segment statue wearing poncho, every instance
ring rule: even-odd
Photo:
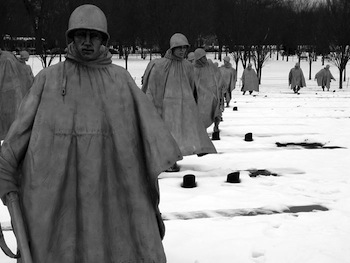
[[[144,84],[142,89],[154,104],[159,114],[165,122],[168,128],[178,144],[181,151],[184,156],[196,154],[200,155],[208,153],[216,153],[216,150],[209,137],[200,116],[196,100],[197,92],[195,84],[194,69],[193,65],[185,59],[174,56],[173,49],[180,46],[188,46],[188,42],[184,35],[177,33],[170,39],[170,49],[166,52],[165,56],[154,61],[147,68],[144,75]]]
[[[159,197],[157,175],[182,157],[179,149],[153,106],[136,85],[129,73],[124,69],[111,63],[111,55],[103,45],[98,57],[91,61],[84,61],[78,55],[74,45],[70,43],[66,61],[42,70],[36,77],[32,87],[22,103],[17,118],[11,127],[1,149],[0,164],[0,197],[11,191],[20,191],[24,218],[26,219],[33,262],[39,263],[112,262],[166,262],[162,241],[164,227],[158,208]]]
[[[0,50],[0,141],[4,139],[11,125],[15,118],[20,104],[23,98],[26,94],[30,88],[33,83],[33,79],[27,72],[27,65],[20,63],[16,57],[12,53],[5,51]]]

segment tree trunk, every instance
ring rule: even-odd
[[[343,77],[343,69],[339,68],[339,89],[342,89],[343,83],[342,79]]]
[[[312,72],[312,59],[309,55],[309,80],[311,80],[312,76],[311,78]]]
[[[262,60],[261,56],[263,55],[260,54],[261,50],[259,49],[257,49],[257,70],[259,85],[261,84],[261,75],[262,67],[261,58]]]
[[[262,69],[262,67],[259,67],[258,74],[259,86],[261,83]]]
[[[222,45],[219,41],[219,47],[218,56],[218,60],[221,61],[222,61]]]
[[[118,48],[119,50],[119,58],[120,60],[123,56],[124,52],[123,51],[123,47],[121,43],[120,43]]]
[[[129,52],[128,48],[124,48],[124,53],[125,65],[125,69],[128,70],[128,58],[129,54],[130,50]]]
[[[39,29],[36,29],[35,32],[35,43],[36,53],[37,55],[41,55],[43,52],[42,38],[42,35]]]

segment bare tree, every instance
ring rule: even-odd
[[[68,20],[70,12],[75,5],[75,1],[53,0],[48,1],[40,0],[22,0],[25,6],[31,22],[32,27],[34,31],[36,44],[36,53],[39,57],[42,63],[43,67],[49,66],[53,60],[59,53],[55,51],[58,47],[65,48],[65,37],[64,33],[67,28]]]
[[[236,72],[238,76],[238,63],[240,59],[241,49],[242,48],[238,45],[237,45],[233,47],[232,46],[232,50],[231,55],[236,65]]]
[[[334,65],[336,65],[339,70],[339,89],[342,89],[343,85],[343,75],[345,71],[346,66],[350,58],[350,50],[349,46],[350,42],[350,4],[348,0],[327,0],[327,7],[329,12],[328,23],[331,28],[330,33],[331,31],[331,51],[330,58]]]
[[[274,0],[253,0],[244,3],[243,8],[246,13],[246,21],[247,25],[245,25],[246,31],[246,35],[244,41],[245,45],[250,47],[249,60],[253,60],[260,84],[262,75],[262,69],[266,61],[268,60],[271,49],[269,45],[270,39],[270,30],[275,22],[273,15],[274,5]]]
[[[316,47],[314,47],[318,44],[317,37],[318,34],[317,27],[319,21],[317,15],[318,6],[319,2],[299,1],[295,7],[296,9],[296,14],[299,26],[299,33],[300,39],[298,39],[299,47],[302,46],[298,50],[299,63],[303,55],[307,57],[302,58],[308,60],[309,68],[309,81],[312,77],[312,64],[314,60]],[[305,51],[309,54],[304,54]]]
[[[339,72],[339,89],[342,89],[343,85],[343,81],[345,81],[345,77],[343,80],[343,72],[345,75],[345,69],[348,62],[350,58],[350,46],[348,45],[340,45],[338,46],[334,46],[331,48],[330,59],[334,65],[338,68]]]
[[[251,51],[252,46],[250,45],[244,45],[240,50],[240,59],[242,63],[243,68],[245,69],[247,67],[248,63],[250,63],[252,59],[252,49]]]
[[[259,84],[261,84],[262,69],[265,64],[265,62],[269,59],[269,55],[271,51],[271,50],[270,46],[264,45],[256,45],[252,47],[252,56],[254,63],[255,68],[256,68],[259,81]]]

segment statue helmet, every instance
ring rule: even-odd
[[[29,53],[27,51],[23,50],[24,51],[20,51],[20,59],[25,60],[29,59]]]
[[[110,36],[107,31],[107,20],[105,15],[101,9],[94,5],[89,4],[85,4],[76,8],[72,13],[69,19],[68,28],[66,35],[67,43],[71,42],[73,38],[73,32],[78,29],[86,29],[99,31],[103,36],[103,41],[108,42]]]
[[[170,49],[172,49],[176,47],[185,46],[189,47],[190,46],[188,41],[186,37],[186,36],[182,35],[184,34],[179,33],[175,33],[170,39]]]
[[[194,56],[194,52],[190,52],[189,54],[188,52],[187,58],[189,61],[193,61],[195,57]]]
[[[195,57],[195,60],[198,60],[203,57],[207,55],[206,54],[205,50],[201,48],[197,48],[194,53]]]
[[[226,56],[222,59],[225,61],[230,62],[230,57]]]

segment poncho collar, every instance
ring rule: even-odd
[[[100,53],[98,57],[94,60],[90,61],[87,61],[82,58],[81,57],[77,51],[75,45],[72,43],[70,43],[67,48],[67,53],[66,58],[70,60],[72,60],[80,64],[90,67],[104,67],[112,63],[112,55],[106,47],[102,45],[100,49]]]

